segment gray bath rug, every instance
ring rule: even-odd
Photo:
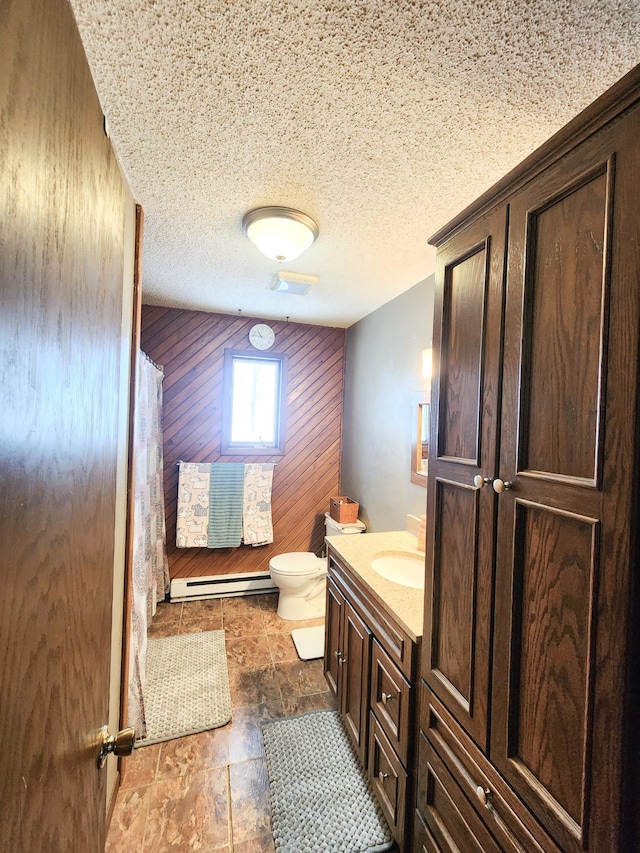
[[[336,711],[315,711],[295,717],[262,723],[271,799],[273,832],[277,853],[375,853],[388,850],[394,845],[392,835]]]
[[[136,746],[144,746],[203,731],[225,725],[231,718],[231,703],[226,656],[224,630],[213,631],[148,639],[147,654],[147,678],[144,701],[147,724],[147,737],[136,742]]]

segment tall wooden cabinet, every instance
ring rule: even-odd
[[[434,341],[438,377],[432,392],[432,451],[429,462],[427,555],[415,851],[511,851],[545,853],[628,853],[639,850],[636,717],[638,710],[638,497],[640,436],[638,380],[640,313],[640,67],[630,74],[435,237],[438,248]]]

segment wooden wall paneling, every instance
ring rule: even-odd
[[[191,577],[266,570],[270,556],[286,551],[303,550],[323,551],[324,539],[324,512],[328,510],[330,497],[339,491],[345,330],[272,321],[277,339],[272,351],[288,355],[287,402],[285,455],[276,459],[272,504],[275,543],[258,548],[218,549],[176,549],[175,538],[178,461],[266,461],[264,457],[219,455],[222,418],[222,370],[224,348],[251,351],[247,334],[255,318],[144,306],[142,324],[143,349],[165,369],[163,425],[165,460],[165,492],[168,553],[172,577]]]

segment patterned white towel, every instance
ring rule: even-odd
[[[271,507],[271,499],[274,463],[245,464],[244,491],[243,527],[243,539],[245,544],[250,544],[254,546],[267,544],[273,542],[273,529]]]
[[[176,534],[176,546],[181,548],[192,547],[207,547],[208,541],[209,500],[210,492],[210,463],[197,463],[179,462],[178,494]]]

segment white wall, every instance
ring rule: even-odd
[[[410,482],[411,447],[415,429],[413,398],[416,393],[428,389],[430,382],[422,377],[422,351],[432,343],[434,277],[430,276],[349,328],[347,332],[341,493],[361,502],[360,516],[370,532],[406,529],[406,514],[421,515],[425,513],[426,489]]]

